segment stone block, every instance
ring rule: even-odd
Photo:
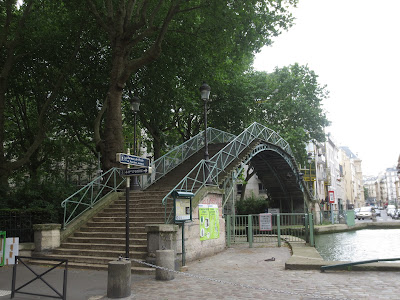
[[[33,227],[34,231],[34,235],[35,251],[39,252],[49,250],[56,248],[60,246],[60,234],[61,224],[34,224]]]

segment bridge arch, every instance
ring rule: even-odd
[[[259,124],[254,123],[269,134],[257,135],[257,142],[249,145],[251,149],[238,166],[224,182],[225,198],[224,206],[226,213],[234,213],[236,197],[235,193],[236,185],[239,176],[247,164],[254,168],[258,178],[266,188],[268,196],[271,202],[274,207],[280,208],[281,212],[303,212],[310,211],[313,206],[314,198],[303,179],[303,176],[291,151],[289,144],[272,130]]]

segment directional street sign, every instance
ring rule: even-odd
[[[119,171],[121,176],[137,176],[141,175],[150,174],[152,173],[152,168],[150,167],[143,167],[141,168],[136,168],[120,169]]]
[[[116,156],[116,160],[122,164],[126,164],[138,166],[143,167],[148,167],[149,165],[149,159],[136,156],[128,154],[122,153],[117,153]]]

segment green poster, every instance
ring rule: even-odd
[[[219,238],[219,213],[218,206],[214,204],[210,205],[204,204],[200,204],[199,207],[200,230],[200,240],[204,240],[213,239]]]
[[[210,205],[209,204],[209,209],[210,229],[210,239],[215,239],[219,238],[219,213],[218,206],[214,204]]]

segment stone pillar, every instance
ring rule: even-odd
[[[60,246],[60,234],[61,224],[34,224],[33,227],[34,231],[34,235],[35,251],[38,252],[49,250],[51,250]]]
[[[156,250],[156,265],[170,270],[174,270],[175,264],[175,251],[173,250]],[[156,271],[156,279],[159,280],[165,280],[163,281],[171,280],[175,278],[174,273],[170,271],[157,268]]]
[[[108,276],[107,293],[107,297],[112,299],[117,298],[123,298],[127,297],[131,295],[131,260],[119,260],[117,261],[112,261],[108,263]]]
[[[180,226],[172,224],[157,224],[153,225],[146,225],[147,239],[147,253],[146,262],[152,264],[156,264],[156,250],[173,250],[175,257],[175,270],[178,270],[180,266],[180,262],[178,261],[176,256],[177,242],[177,232]]]

